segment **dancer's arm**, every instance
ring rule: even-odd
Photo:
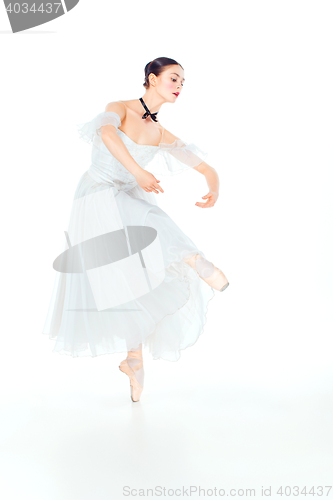
[[[138,164],[130,154],[124,143],[117,133],[116,127],[110,124],[101,126],[101,138],[103,142],[112,155],[133,175],[141,188],[148,192],[152,191],[156,193],[160,192],[164,192],[161,186],[158,185],[159,180],[157,180],[153,174],[145,170],[141,167]],[[126,106],[118,102],[111,102],[105,107],[105,112],[111,111],[117,113],[122,123],[126,115]]]
[[[205,196],[201,197],[207,201],[204,203],[200,202],[196,202],[195,205],[202,208],[206,208],[213,207],[219,196],[219,178],[217,173],[215,169],[203,161],[199,165],[192,167],[200,173],[204,175],[208,186],[209,192]],[[169,130],[164,129],[163,136],[163,143],[167,144],[171,144],[180,139],[173,134]]]

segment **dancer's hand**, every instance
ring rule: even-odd
[[[139,186],[147,192],[152,192],[152,191],[158,194],[160,190],[163,194],[165,192],[164,191],[161,186],[157,185],[160,181],[156,179],[154,175],[147,171],[143,169],[140,169],[135,175],[135,177]]]
[[[210,192],[201,198],[206,199],[208,200],[204,203],[200,202],[196,202],[195,205],[202,208],[209,208],[214,206],[216,201],[217,201],[219,194],[218,192],[214,192],[210,191]]]

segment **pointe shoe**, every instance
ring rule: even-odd
[[[183,259],[184,262],[191,266],[206,283],[213,288],[219,291],[223,291],[229,286],[229,282],[222,271],[204,258],[199,254],[197,254],[187,259]]]
[[[142,355],[133,352],[128,355],[128,357],[120,363],[119,368],[122,372],[128,375],[130,379],[131,396],[132,402],[139,402],[140,398],[143,388],[144,372],[143,365],[143,360]]]

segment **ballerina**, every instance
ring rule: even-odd
[[[230,285],[227,278],[158,205],[156,196],[164,192],[157,176],[177,174],[192,167],[205,177],[210,190],[196,206],[203,208],[214,207],[219,195],[219,179],[216,171],[204,161],[206,154],[193,144],[187,144],[160,125],[157,115],[165,102],[174,103],[181,94],[185,79],[183,67],[174,59],[158,58],[146,65],[144,86],[147,92],[139,99],[111,102],[92,121],[77,125],[80,137],[92,145],[92,162],[89,168],[81,177],[76,189],[63,254],[53,263],[57,273],[53,294],[43,332],[56,341],[54,352],[70,354],[74,357],[127,351],[127,357],[119,364],[119,369],[129,377],[132,402],[139,401],[144,386],[143,346],[149,347],[154,359],[179,360],[181,350],[194,344],[202,332],[206,321],[207,305],[214,295],[214,290],[223,291]]]

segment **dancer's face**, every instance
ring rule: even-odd
[[[184,83],[184,70],[178,65],[171,65],[164,70],[156,79],[156,84],[155,88],[158,93],[164,98],[166,102],[174,102],[178,99],[183,87]],[[179,93],[178,97],[174,94]]]

